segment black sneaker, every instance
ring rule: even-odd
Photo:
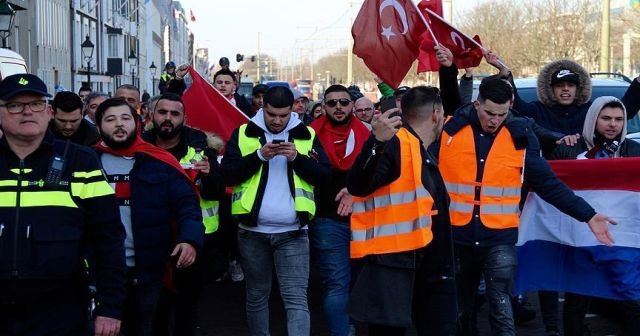
[[[517,325],[520,325],[531,321],[535,319],[536,315],[536,310],[529,308],[525,297],[520,296],[512,300],[513,304],[513,310],[514,320]]]
[[[546,327],[546,335],[549,336],[560,336],[560,333],[558,328],[556,327]]]

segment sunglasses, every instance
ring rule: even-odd
[[[348,106],[351,102],[351,100],[344,98],[340,98],[342,99],[336,99],[326,100],[325,103],[328,106],[332,108],[337,106],[337,105],[339,102],[341,106],[344,107]]]

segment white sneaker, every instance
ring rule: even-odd
[[[235,260],[234,260],[229,263],[229,271],[228,271],[231,275],[231,280],[234,282],[239,282],[244,280],[244,275],[243,270],[240,264]]]

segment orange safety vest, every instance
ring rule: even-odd
[[[350,250],[351,258],[358,258],[373,254],[379,254],[408,251],[423,247],[430,243],[433,237],[431,230],[431,216],[438,212],[432,210],[433,199],[422,183],[422,159],[419,140],[402,127],[396,135],[400,139],[401,165],[401,176],[391,183],[381,187],[366,197],[353,197],[353,211],[351,217],[351,237]]]
[[[525,149],[519,150],[515,148],[511,135],[507,127],[502,127],[494,140],[487,157],[484,161],[485,166],[482,177],[477,182],[477,160],[475,150],[474,134],[471,126],[466,126],[453,136],[443,132],[441,142],[439,158],[439,167],[451,200],[450,211],[451,224],[455,226],[463,226],[469,224],[475,206],[479,206],[480,219],[484,226],[494,229],[518,228],[519,218],[519,207],[524,169]],[[476,189],[480,189],[480,198],[475,199]]]

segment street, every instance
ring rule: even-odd
[[[234,336],[247,335],[246,318],[244,307],[244,282],[235,283],[229,281],[220,283],[212,282],[206,284],[200,306],[198,336]],[[310,284],[309,301],[311,316],[311,335],[318,336],[329,335],[322,313],[320,286],[319,280],[312,275]],[[270,301],[271,325],[271,334],[275,336],[286,335],[285,313],[278,292],[274,290]],[[545,335],[544,327],[540,316],[537,295],[528,295],[530,308],[536,308],[536,319],[517,327],[519,336],[536,336]],[[616,335],[615,327],[601,317],[588,315],[587,322],[591,330],[591,336],[601,336]],[[480,336],[490,335],[487,313],[485,304],[479,315],[479,322]],[[357,324],[357,335],[366,335],[366,327]],[[416,335],[415,331],[411,329],[407,336]]]

